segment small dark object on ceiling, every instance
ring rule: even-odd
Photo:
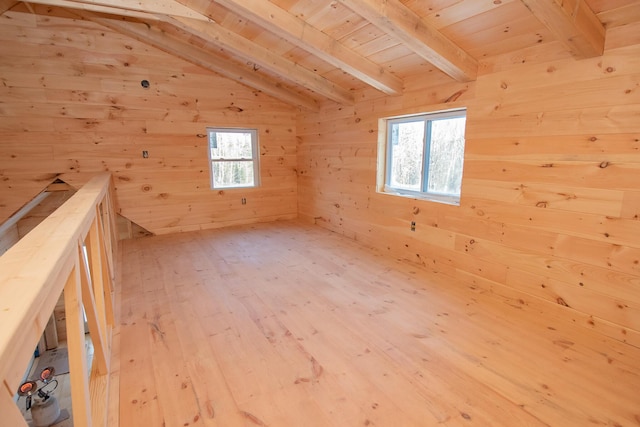
[[[141,82],[141,86],[146,89],[149,88],[150,84],[148,80],[142,80]]]

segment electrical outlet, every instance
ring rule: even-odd
[[[245,200],[247,199],[243,197],[241,200],[242,205],[246,205],[247,200]]]
[[[415,231],[416,229],[416,223],[415,221],[411,221],[411,223],[410,227],[411,231]]]
[[[143,150],[142,153],[142,157],[144,158],[148,158],[149,156],[149,154],[147,150]]]

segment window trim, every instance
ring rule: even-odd
[[[213,190],[223,190],[246,189],[255,188],[259,187],[261,182],[260,177],[260,168],[259,161],[260,157],[258,148],[259,146],[259,133],[257,128],[250,128],[212,127],[207,127],[207,146],[210,176],[210,188]],[[210,138],[212,132],[229,133],[250,133],[252,145],[252,158],[232,158],[214,159],[212,155]],[[223,163],[226,162],[252,162],[253,168],[253,185],[241,186],[215,186],[213,167],[214,163]]]
[[[430,141],[426,141],[431,135],[431,122],[434,120],[461,117],[467,117],[467,109],[465,107],[452,109],[395,116],[379,119],[378,156],[378,178],[377,189],[378,193],[429,201],[459,206],[461,195],[428,191],[428,169],[424,166],[429,164],[430,148]],[[389,140],[392,123],[414,122],[416,118],[422,118],[427,123],[423,141],[424,148],[421,166],[422,182],[422,191],[398,188],[390,186],[392,153],[392,146]]]

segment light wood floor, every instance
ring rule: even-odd
[[[584,328],[559,321],[557,309],[542,313],[540,308],[492,295],[372,252],[343,237],[315,227],[290,221],[228,229],[145,238],[122,242],[122,277],[118,304],[121,326],[116,330],[112,380],[110,425],[123,427],[244,426],[635,426],[640,425],[640,350],[599,336]]]

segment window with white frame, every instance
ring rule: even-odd
[[[378,183],[378,188],[382,192],[459,205],[463,168],[465,137],[466,110],[462,109],[384,119],[386,125],[385,146],[380,151],[380,165],[384,165],[384,184]]]
[[[259,183],[258,138],[257,129],[213,128],[208,128],[209,153],[211,165],[211,188],[218,189],[257,187]]]

